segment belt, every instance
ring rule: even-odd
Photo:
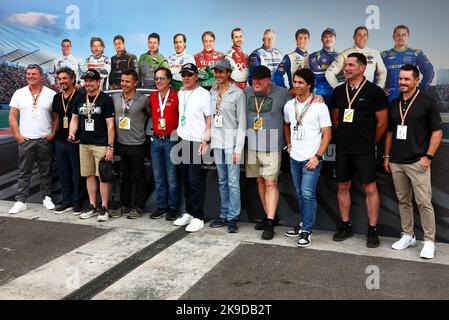
[[[157,138],[159,140],[170,140],[170,136],[169,134],[165,135],[159,135],[155,133],[154,132],[152,137],[155,138]]]

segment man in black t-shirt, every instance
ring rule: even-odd
[[[62,193],[62,201],[55,210],[55,213],[60,213],[68,211],[73,208],[73,214],[77,215],[81,214],[82,198],[82,189],[80,173],[79,145],[68,142],[69,126],[72,116],[72,110],[75,102],[81,94],[77,92],[74,86],[76,82],[76,75],[74,71],[67,67],[63,67],[56,72],[58,83],[62,91],[54,96],[53,100],[52,109],[55,119],[58,124],[55,139],[55,154],[56,162]]]
[[[370,82],[363,76],[367,63],[366,57],[360,53],[351,53],[346,60],[344,70],[346,82],[335,89],[332,96],[333,118],[334,125],[337,129],[337,149],[338,203],[342,221],[342,225],[333,237],[333,241],[343,241],[353,235],[350,220],[350,209],[351,205],[350,186],[355,173],[363,185],[366,195],[366,201],[369,223],[367,238],[367,246],[371,248],[379,247],[377,224],[379,209],[379,197],[375,180],[375,146],[382,138],[387,128],[387,121],[388,117],[386,96],[382,89]]]
[[[72,119],[70,124],[68,140],[76,142],[75,134],[79,126],[80,160],[80,166],[81,176],[86,177],[86,182],[90,201],[90,205],[80,216],[81,219],[87,219],[98,215],[97,220],[100,222],[107,221],[109,217],[108,206],[109,195],[112,183],[100,181],[100,190],[102,201],[101,209],[97,209],[97,197],[99,170],[99,162],[103,157],[107,161],[112,161],[114,149],[115,128],[114,124],[115,118],[115,110],[111,97],[100,90],[101,80],[100,74],[95,69],[89,69],[83,76],[86,92],[79,97],[74,105]]]
[[[435,244],[435,216],[431,201],[432,195],[430,165],[442,139],[442,122],[438,107],[433,99],[417,89],[420,79],[418,67],[409,64],[402,67],[399,74],[399,87],[402,95],[389,105],[389,127],[386,138],[385,144],[384,167],[387,172],[391,172],[399,204],[399,208],[403,233],[401,239],[393,244],[392,248],[396,250],[402,250],[408,247],[416,246],[416,239],[414,235],[414,218],[412,200],[412,189],[419,211],[424,234],[424,245],[420,254],[421,258],[430,259],[434,258]]]

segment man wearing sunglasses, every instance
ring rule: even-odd
[[[16,91],[11,99],[10,104],[9,124],[13,135],[19,146],[19,175],[17,179],[18,185],[18,192],[16,195],[16,201],[12,208],[9,210],[9,214],[15,214],[27,209],[26,202],[29,195],[29,186],[33,168],[37,162],[41,179],[41,191],[43,199],[43,204],[46,209],[51,210],[55,208],[51,198],[52,192],[52,184],[51,165],[53,157],[53,144],[57,123],[52,121],[52,103],[55,92],[43,85],[44,74],[41,67],[36,64],[30,64],[26,70],[26,78],[28,85]]]
[[[181,151],[182,172],[184,185],[185,203],[186,212],[181,217],[174,221],[174,225],[179,226],[186,226],[186,231],[191,232],[195,232],[201,230],[204,226],[204,221],[203,203],[204,197],[202,171],[201,165],[202,157],[206,154],[210,141],[211,119],[211,113],[210,106],[211,100],[210,93],[205,89],[198,85],[198,69],[194,63],[186,63],[182,68],[180,73],[183,80],[183,89],[179,93],[179,122],[177,132],[181,139],[177,146]]]
[[[155,82],[158,90],[151,93],[150,98],[153,133],[151,140],[151,159],[155,182],[157,197],[157,210],[150,215],[150,219],[157,219],[162,218],[165,214],[166,220],[173,221],[179,216],[179,208],[180,190],[178,168],[171,160],[170,155],[173,148],[177,142],[177,137],[171,135],[178,126],[179,111],[178,108],[178,93],[170,85],[172,78],[171,71],[167,68],[161,67],[155,70]]]

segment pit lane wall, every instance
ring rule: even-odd
[[[436,73],[432,86],[426,91],[437,100],[442,112],[445,139],[432,165],[433,200],[437,222],[437,240],[449,241],[449,167],[449,68],[449,61],[446,54],[448,45],[444,40],[449,32],[449,21],[446,16],[449,11],[449,2],[434,0],[425,1],[419,0],[378,1],[354,0],[312,2],[303,0],[251,1],[229,0],[225,2],[181,1],[175,0],[161,4],[153,1],[129,0],[125,9],[120,2],[99,0],[25,1],[1,0],[0,18],[0,198],[13,200],[17,163],[17,149],[8,131],[8,103],[15,90],[26,85],[24,67],[30,63],[40,63],[47,72],[53,58],[61,54],[60,43],[63,38],[72,39],[74,55],[85,59],[91,54],[89,45],[90,37],[100,36],[106,43],[104,54],[109,57],[115,54],[112,38],[119,33],[125,37],[127,51],[139,56],[147,50],[147,35],[155,31],[161,36],[160,51],[166,58],[174,53],[172,36],[176,33],[184,33],[187,38],[187,51],[192,54],[202,51],[201,34],[209,29],[216,34],[215,49],[224,52],[231,47],[230,35],[232,28],[241,27],[244,31],[243,51],[248,54],[260,46],[264,29],[271,28],[277,32],[275,46],[284,54],[293,51],[296,45],[294,35],[297,29],[305,27],[310,31],[309,54],[322,48],[320,38],[321,32],[328,27],[335,28],[337,35],[336,50],[340,52],[353,45],[353,29],[364,24],[369,30],[368,46],[383,51],[393,47],[392,33],[395,25],[406,24],[410,29],[409,46],[423,50],[433,64]],[[331,175],[334,150],[331,145],[318,186],[318,203],[317,228],[334,230],[338,217],[336,198],[336,183]],[[377,173],[379,189],[381,194],[380,230],[382,234],[397,236],[401,232],[397,204],[391,177],[383,172],[379,160]],[[281,194],[278,211],[282,224],[295,225],[299,216],[294,188],[289,171],[287,153],[284,157],[279,184]],[[244,178],[242,171],[242,220],[256,221],[262,217],[262,213],[255,180]],[[205,169],[207,185],[205,197],[205,216],[212,218],[218,214],[219,203],[218,186],[216,172],[212,164]],[[366,211],[363,192],[360,184],[356,182],[353,188],[352,216],[356,232],[366,233]],[[154,196],[150,196],[146,206],[149,211],[154,207]],[[39,201],[38,188],[31,189],[36,191],[30,201]],[[148,178],[151,179],[151,169],[148,164]],[[55,176],[55,188],[58,192],[58,180]],[[419,215],[415,221],[419,227]]]

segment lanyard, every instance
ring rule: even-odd
[[[93,101],[92,104],[89,102],[89,96],[86,92],[86,102],[88,118],[89,120],[91,117],[91,109],[92,105],[95,105],[95,103],[100,93],[101,92],[98,92]]]
[[[257,100],[257,98],[258,97],[254,96],[255,105],[256,105],[257,114],[257,118],[259,118],[260,113],[264,103],[267,96],[264,97],[261,102],[260,107]]]
[[[365,79],[358,89],[354,96],[353,96],[352,100],[350,100],[349,91],[349,82],[346,82],[346,92],[348,104],[348,109],[351,109],[353,103],[360,92],[362,88],[363,88],[367,81],[366,77]]]
[[[419,88],[416,93],[410,103],[405,112],[405,114],[403,114],[402,109],[402,99],[400,99],[399,104],[399,108],[401,119],[401,125],[404,126],[405,119],[408,113],[408,112],[413,104],[415,100],[420,92]]]
[[[127,101],[125,99],[123,95],[122,96],[122,104],[123,118],[125,115],[125,111],[127,111],[130,107],[132,104],[135,97],[135,96],[131,99]]]
[[[161,94],[159,91],[158,96],[160,111],[160,118],[164,118],[164,112],[166,105],[167,101],[168,103],[168,98],[170,93],[170,89],[169,89],[166,94],[164,99],[162,102]]]
[[[299,103],[295,97],[295,104],[294,102],[296,119],[297,121],[299,126],[302,126],[302,121],[313,102],[314,101],[314,97],[312,94],[307,100],[305,105],[300,114],[299,111],[298,107]]]
[[[184,94],[183,99],[183,113],[182,118],[186,119],[185,118],[185,116],[186,106],[190,97],[196,88],[192,90],[186,100],[186,93]]]
[[[28,89],[30,89],[30,93],[32,97],[33,101],[33,108],[37,109],[38,100],[39,100],[43,87],[42,87],[36,97],[32,94],[31,88]]]
[[[64,116],[66,116],[67,110],[70,103],[73,97],[76,90],[74,88],[69,98],[67,105],[65,104],[65,100],[64,95],[65,94],[61,93],[61,98],[64,112]]]

